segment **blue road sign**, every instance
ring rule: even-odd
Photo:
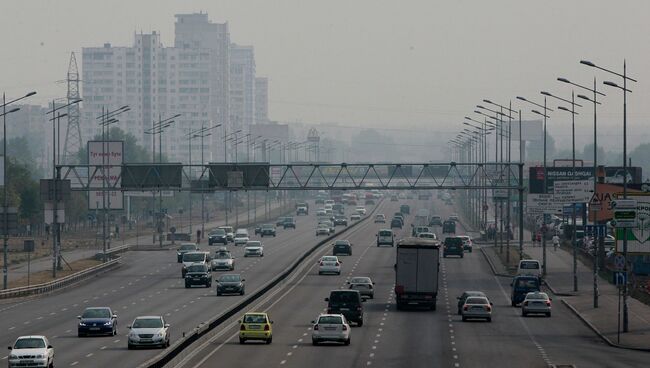
[[[622,271],[617,271],[613,273],[613,281],[616,286],[620,286],[625,285],[626,281],[627,281],[626,272]]]
[[[602,224],[598,224],[600,225],[586,225],[585,228],[585,233],[587,236],[594,237],[602,238],[606,236],[607,234],[607,230],[606,225]]]

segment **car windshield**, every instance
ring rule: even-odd
[[[392,232],[390,231],[380,231],[379,234],[379,236],[391,236],[392,234]]]
[[[248,237],[248,234],[244,233],[238,233],[234,236],[237,238],[243,238]]]
[[[466,301],[467,304],[488,304],[488,302],[485,298],[473,297],[469,297]]]
[[[248,314],[244,316],[243,323],[266,323],[267,319],[265,315],[257,314]]]
[[[350,282],[352,284],[362,284],[360,283],[366,284],[371,283],[371,282],[370,278],[364,277],[354,277],[356,278],[352,278]]]
[[[261,242],[259,241],[251,241],[247,242],[246,246],[249,247],[259,247],[261,246]]]
[[[204,261],[205,257],[205,254],[203,253],[187,253],[183,255],[183,262],[193,262]]]
[[[109,309],[103,308],[89,308],[91,309],[86,309],[83,313],[81,317],[84,318],[111,318],[111,313]]]
[[[221,282],[239,282],[241,278],[240,279],[240,275],[224,275],[219,278],[220,283]]]
[[[529,278],[523,279],[519,278],[521,279],[517,279],[515,286],[518,288],[534,288],[538,286],[538,281],[535,279]]]
[[[274,227],[273,225],[269,224],[264,224],[263,226],[262,224],[262,229],[273,229]]]
[[[539,269],[539,263],[537,262],[525,262],[525,261],[520,263],[520,268],[523,269]]]
[[[17,340],[14,346],[14,349],[27,349],[40,348],[44,348],[46,347],[45,342],[43,339],[39,338],[22,338]]]
[[[183,244],[182,246],[181,244],[180,250],[196,250],[196,246],[193,244]]]
[[[162,319],[158,318],[140,318],[135,320],[132,326],[132,328],[161,328],[163,327],[163,323]]]
[[[339,316],[321,316],[318,321],[318,324],[342,324],[343,322],[341,317]]]
[[[231,257],[230,253],[224,252],[219,252],[221,253],[217,253],[215,257],[217,259],[230,259]]]
[[[526,299],[547,300],[548,298],[547,294],[543,293],[531,293],[526,296]]]
[[[322,256],[322,261],[336,261],[338,260],[337,257],[331,256],[324,256],[323,258]]]
[[[225,230],[221,229],[216,229],[212,231],[211,231],[209,235],[225,235]]]
[[[229,227],[220,227],[220,229],[224,230],[226,232],[233,232],[233,228],[228,226]]]
[[[349,241],[347,240],[337,240],[335,243],[335,245],[348,245],[349,243]]]
[[[431,239],[435,238],[435,235],[431,233],[420,233],[419,236],[421,238],[431,238]]]
[[[330,302],[335,303],[353,303],[359,301],[359,296],[358,292],[332,292],[330,296]]]
[[[204,265],[200,264],[201,265],[190,265],[187,270],[189,272],[205,272],[206,268]]]

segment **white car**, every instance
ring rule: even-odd
[[[237,229],[237,230],[234,236],[234,244],[235,246],[244,245],[250,240],[248,230],[246,229]]]
[[[322,235],[326,235],[326,236],[330,235],[330,229],[329,225],[325,224],[319,224],[317,228],[316,229],[316,236]]]
[[[435,233],[426,232],[422,232],[417,235],[418,238],[424,238],[428,239],[437,240]]]
[[[211,270],[229,270],[231,271],[235,269],[235,260],[229,251],[217,251],[211,263]]]
[[[546,293],[537,291],[535,292],[529,292],[526,296],[522,304],[522,316],[525,317],[529,314],[544,314],[548,317],[551,317],[551,299]]]
[[[162,316],[140,316],[135,318],[132,324],[127,327],[131,330],[128,335],[128,349],[132,349],[139,346],[158,346],[162,348],[168,347],[170,344],[170,339],[169,324],[166,324]]]
[[[317,217],[324,217],[328,214],[326,214],[326,210],[323,208],[319,208],[321,209],[317,209],[316,214]]]
[[[245,247],[244,256],[244,257],[255,256],[263,257],[264,255],[264,249],[263,244],[259,241],[248,241],[248,242]]]
[[[350,335],[350,326],[345,318],[342,314],[321,314],[317,321],[312,321],[313,326],[312,331],[312,341],[313,345],[317,345],[322,342],[328,341],[341,342],[348,346],[351,340]]]
[[[492,309],[492,304],[487,297],[475,296],[471,296],[466,299],[464,303],[461,311],[462,321],[466,321],[469,319],[484,319],[491,323]]]
[[[54,350],[45,336],[35,335],[37,336],[22,336],[17,339],[13,345],[9,348],[11,352],[8,357],[8,367],[54,367]]]
[[[341,262],[337,256],[322,256],[319,262],[319,272],[318,270],[319,275],[327,273],[333,273],[339,275],[341,274]]]
[[[355,210],[356,213],[360,215],[366,215],[366,211],[365,207],[361,206],[357,206]]]
[[[361,215],[359,214],[352,214],[350,217],[351,221],[359,221],[361,219]]]
[[[375,216],[374,223],[385,223],[386,221],[385,215],[383,214],[378,214]]]

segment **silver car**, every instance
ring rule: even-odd
[[[544,314],[548,317],[552,316],[551,315],[551,299],[546,293],[537,291],[535,292],[531,292],[527,294],[522,304],[522,316],[526,316],[529,314]]]
[[[353,277],[348,283],[350,289],[357,290],[360,292],[361,296],[367,298],[374,299],[374,282],[368,277]]]
[[[10,353],[8,357],[2,358],[8,360],[8,368],[19,367],[54,367],[54,350],[45,336],[36,335],[34,336],[22,336],[17,339],[13,345],[9,347]]]
[[[168,347],[170,344],[169,324],[166,324],[162,316],[140,316],[135,318],[135,319],[131,325],[127,327],[131,330],[128,335],[128,349],[132,349],[139,346],[158,346],[162,348]]]
[[[220,251],[215,254],[214,258],[211,263],[211,270],[229,270],[231,271],[235,269],[235,260],[229,251]]]
[[[484,319],[491,323],[492,308],[492,304],[487,297],[483,297],[473,296],[466,299],[461,312],[463,322],[469,319]]]
[[[263,244],[259,241],[248,241],[246,244],[245,248],[244,257],[255,256],[263,257],[264,255],[264,249]]]
[[[318,272],[320,276],[321,275],[327,273],[333,273],[339,275],[341,274],[341,266],[340,268],[341,262],[337,256],[322,256],[319,262],[319,268]]]
[[[317,321],[312,321],[313,326],[312,331],[312,341],[313,345],[317,345],[322,342],[328,341],[341,342],[346,345],[350,345],[350,326],[345,318],[342,314],[321,314]]]

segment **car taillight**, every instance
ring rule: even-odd
[[[372,284],[368,284],[368,289],[373,289],[373,285]]]
[[[398,296],[399,295],[404,293],[404,286],[402,285],[397,285],[395,288],[395,292]]]
[[[492,306],[487,305],[485,306],[485,310],[489,312],[489,310],[490,312],[492,308],[490,307]]]
[[[469,307],[467,306],[469,305],[464,305],[463,308],[464,311],[467,311]]]
[[[246,330],[245,326],[243,323],[240,327],[241,332],[242,331]]]
[[[338,262],[336,262],[336,266],[340,266],[340,263]]]
[[[345,331],[347,330],[347,327],[344,325],[342,325],[342,330]]]
[[[526,306],[528,306],[528,301],[524,301],[523,305]]]
[[[318,331],[319,330],[319,326],[317,324],[313,326],[313,330]]]
[[[546,305],[549,306],[551,306],[551,302],[550,301],[546,301]]]
[[[264,331],[269,331],[270,329],[270,325],[268,324],[267,323],[264,327]]]
[[[322,266],[323,266],[323,262],[321,261],[319,265]]]

